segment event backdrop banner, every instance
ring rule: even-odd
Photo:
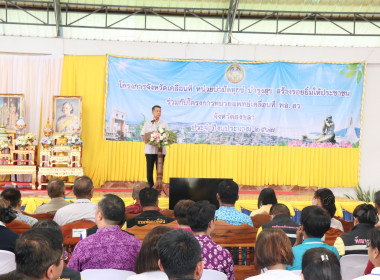
[[[356,148],[359,144],[365,63],[353,63],[349,64],[270,62],[155,59],[142,59],[107,55],[106,77],[105,132],[105,140],[126,141],[142,141],[140,134],[144,122],[152,119],[151,109],[155,104],[162,107],[161,118],[169,124],[170,129],[178,134],[178,143],[277,146]]]

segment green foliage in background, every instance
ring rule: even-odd
[[[345,75],[346,78],[352,78],[356,76],[356,80],[358,84],[359,84],[364,75],[365,66],[364,63],[356,63],[354,64],[348,64],[343,70],[339,71],[340,74]]]
[[[355,192],[356,198],[355,198],[352,196],[345,194],[346,197],[350,199],[356,200],[356,199],[363,202],[373,202],[374,200],[375,190],[371,190],[370,188],[366,191],[364,191],[359,185],[355,188]]]

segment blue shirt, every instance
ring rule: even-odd
[[[240,212],[233,207],[221,206],[220,207],[217,211],[216,209],[215,215],[218,219],[234,225],[249,224],[247,225],[253,226],[253,223],[250,217],[250,216],[247,215]]]
[[[309,249],[322,247],[330,250],[335,253],[339,261],[339,255],[338,251],[334,246],[330,246],[322,242],[321,238],[309,238],[304,240],[302,244],[299,245],[292,248],[295,259],[294,260],[293,266],[286,265],[286,269],[289,270],[302,270],[302,258],[304,253]]]

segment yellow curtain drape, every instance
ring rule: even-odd
[[[267,147],[190,144],[175,144],[169,147],[164,167],[164,182],[168,182],[170,177],[228,178],[233,178],[238,184],[247,185],[288,185],[330,187],[355,187],[358,183],[359,149],[327,148],[307,148],[271,146]],[[83,165],[85,169],[85,174],[92,178],[96,187],[100,187],[105,181],[129,181],[146,180],[146,169],[143,143],[129,142],[105,141],[103,137],[105,94],[105,74],[106,56],[75,56],[67,55],[64,60],[61,95],[83,96],[82,122],[83,154]]]

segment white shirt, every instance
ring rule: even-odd
[[[75,202],[68,205],[59,209],[56,213],[54,217],[54,221],[58,223],[60,226],[76,221],[84,219],[89,220],[95,222],[95,216],[96,204],[92,203],[89,199],[77,199]]]
[[[334,218],[331,219],[331,223],[330,227],[338,229],[344,232],[344,230],[341,222],[338,220]]]
[[[164,272],[160,271],[154,271],[150,272],[146,272],[139,274],[132,275],[127,278],[127,280],[153,280],[151,279],[158,280],[168,280],[168,278],[166,274]]]
[[[278,279],[285,280],[301,280],[301,277],[293,272],[286,270],[278,269],[276,270],[267,270],[266,272],[259,275],[247,278],[244,280],[280,280]]]
[[[2,226],[6,227],[6,225],[2,222],[0,220],[0,226]]]
[[[164,121],[160,119],[157,123],[151,121],[147,121],[145,122],[140,134],[143,136],[144,135],[149,132],[152,132],[157,130],[157,127],[166,128],[164,129],[169,130],[168,124]],[[147,144],[145,146],[144,153],[147,154],[157,154],[158,152],[158,148],[159,147]],[[163,147],[163,153],[165,156],[166,152],[166,147]]]
[[[380,278],[380,267],[376,267],[372,269],[371,274],[366,275],[364,276],[358,277],[352,280],[379,280]]]

